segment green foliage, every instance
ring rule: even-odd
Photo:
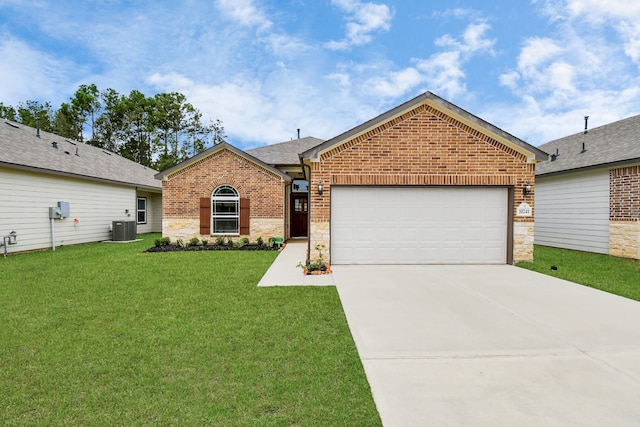
[[[217,246],[223,246],[225,243],[224,237],[220,236],[217,236],[215,240]]]
[[[156,238],[154,241],[154,243],[156,247],[166,246],[170,244],[170,238],[168,237],[163,237],[161,238]]]
[[[200,241],[198,237],[192,237],[189,241],[189,246],[197,246],[200,242]]]
[[[227,241],[226,243],[228,247],[234,247],[234,243],[231,237],[228,237]]]
[[[54,110],[50,104],[33,101],[18,104],[17,108],[0,103],[0,116],[36,128],[36,120],[40,118],[40,126],[42,130],[56,133],[63,137],[72,138],[115,153],[144,165],[160,170],[166,169],[225,140],[223,124],[218,120],[205,123],[201,112],[188,102],[184,95],[176,92],[168,93],[160,93],[150,97],[137,90],[133,90],[127,95],[123,95],[110,88],[100,91],[95,84],[80,85],[68,103],[62,103],[58,110]],[[90,138],[85,137],[85,130],[90,130]]]
[[[209,242],[207,239],[202,239],[202,244],[203,246],[207,246]]]
[[[264,243],[263,239],[260,235],[257,239],[257,245],[262,246]]]
[[[520,267],[557,277],[635,300],[640,301],[640,261],[612,257],[607,255],[540,246],[534,246],[534,262],[523,262],[516,264]],[[551,266],[555,266],[558,270],[551,270]]]
[[[183,239],[178,238],[176,241],[176,245],[179,247],[184,248],[186,247],[186,245]]]
[[[249,244],[250,242],[249,238],[245,237],[244,237],[239,240],[239,246],[244,246]]]
[[[144,252],[159,235],[138,235],[143,241],[123,245],[91,244],[59,247],[55,252],[45,251],[0,258],[3,280],[0,292],[0,402],[2,425],[12,426],[121,425],[301,426],[381,426],[380,420],[335,287],[296,287],[256,288],[256,284],[277,256],[277,251],[200,251],[153,253]]]

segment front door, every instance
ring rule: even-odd
[[[308,197],[307,193],[292,193],[291,198],[291,237],[308,237]]]

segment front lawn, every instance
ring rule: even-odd
[[[640,262],[632,260],[613,257],[606,255],[540,246],[534,246],[534,263],[525,262],[516,264],[520,267],[550,275],[598,289],[629,298],[640,301]],[[558,270],[552,270],[551,266],[556,266]]]
[[[335,288],[331,287],[307,287],[259,288],[255,286],[278,252],[222,251],[143,253],[159,235],[149,234],[142,242],[123,244],[90,244],[0,258],[0,425],[120,425],[315,426],[380,426],[380,421]]]

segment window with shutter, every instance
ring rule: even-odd
[[[240,235],[250,235],[250,199],[246,198],[240,198]]]
[[[223,185],[216,188],[212,194],[211,203],[211,234],[224,234],[232,235],[240,233],[240,200],[238,192],[233,186]]]

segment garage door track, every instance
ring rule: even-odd
[[[551,277],[510,266],[334,266],[334,279],[384,426],[637,426],[640,422],[640,303]]]

